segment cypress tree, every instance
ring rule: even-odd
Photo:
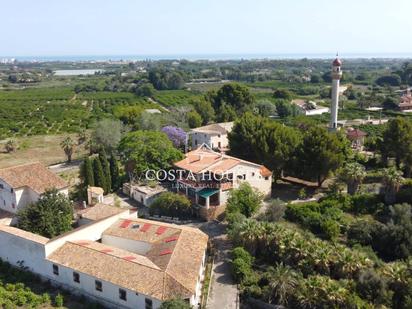
[[[105,192],[109,193],[112,189],[112,183],[110,169],[110,165],[107,159],[107,156],[105,151],[103,149],[99,154],[99,159],[101,163],[105,180],[105,184],[106,186],[104,188]]]
[[[113,190],[117,190],[119,187],[120,186],[119,171],[118,163],[116,159],[112,153],[109,163],[110,165],[110,169],[112,188]]]
[[[90,157],[86,157],[83,164],[84,164],[84,183],[86,187],[89,186],[94,186],[95,184],[93,170],[92,161],[88,158]]]
[[[103,170],[102,165],[99,159],[95,158],[93,162],[94,171],[94,175],[95,185],[96,185],[104,189],[105,193],[107,193],[106,189],[104,188],[107,188],[106,183],[106,181]]]

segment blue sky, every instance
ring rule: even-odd
[[[166,0],[0,0],[1,16],[0,55],[17,56],[66,55],[121,55],[217,54],[335,53],[338,49],[341,54],[350,53],[412,53],[412,41],[410,37],[412,4],[412,0],[347,0],[343,1],[327,0]]]

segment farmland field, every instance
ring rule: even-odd
[[[154,107],[154,104],[147,101],[128,92],[98,92],[82,93],[76,94],[71,88],[65,87],[57,88],[35,88],[7,91],[0,91],[0,140],[7,138],[13,138],[23,136],[69,133],[76,133],[88,128],[96,120],[103,118],[112,117],[114,107],[121,104],[130,105],[140,105],[146,108]]]
[[[73,140],[77,141],[77,134],[63,134],[59,135],[45,135],[15,138],[19,149],[13,153],[0,152],[0,168],[36,161],[39,161],[46,165],[63,162],[66,160],[65,155],[59,144],[65,137],[70,136]],[[73,159],[81,158],[86,152],[84,146],[79,146],[75,148]],[[0,149],[2,150],[3,146],[0,142]]]

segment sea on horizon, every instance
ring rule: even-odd
[[[198,60],[209,60],[213,61],[220,60],[230,60],[277,59],[301,59],[305,58],[312,59],[330,59],[336,56],[332,53],[280,53],[278,54],[188,54],[140,55],[67,55],[45,56],[0,56],[0,59],[9,59],[13,58],[19,61],[36,62],[47,62],[51,61],[72,62],[107,61],[121,61],[119,60],[128,61],[161,60],[189,60],[193,61]],[[381,58],[391,59],[400,58],[412,58],[412,53],[346,53],[339,56],[343,58],[362,59]]]

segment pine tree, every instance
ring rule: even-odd
[[[118,189],[120,185],[119,172],[119,168],[118,163],[116,159],[112,153],[109,163],[110,165],[110,169],[112,188],[113,190],[117,190]]]
[[[103,188],[105,192],[106,194],[107,192],[105,189],[106,187],[107,189],[106,181],[103,170],[102,165],[99,159],[95,159],[93,162],[94,174],[95,185],[100,187]]]
[[[103,171],[103,172],[105,179],[105,187],[103,187],[105,192],[107,193],[111,192],[112,186],[111,175],[110,170],[110,166],[108,161],[107,158],[106,152],[103,150],[99,153],[99,160],[100,160]]]

